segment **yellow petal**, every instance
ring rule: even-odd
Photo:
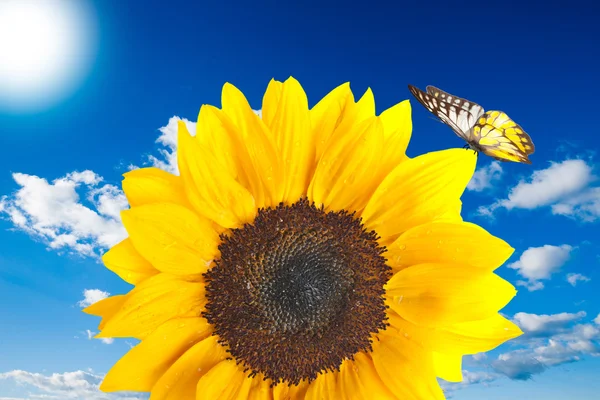
[[[157,168],[152,167],[148,168],[142,168],[133,170],[124,174],[124,179],[122,183],[123,190],[128,200],[129,204],[133,207],[148,204],[165,202],[179,204],[187,206],[188,204],[183,188],[183,183],[180,177],[176,176]]]
[[[275,144],[271,141],[268,129],[261,119],[254,113],[243,94],[231,84],[227,83],[223,86],[222,97],[222,108],[226,118],[222,120],[229,131],[235,138],[237,154],[243,161],[243,167],[249,175],[250,190],[254,197],[258,208],[276,206],[282,199],[283,194],[281,162]]]
[[[433,362],[436,376],[450,382],[462,382],[462,355],[458,354],[452,354],[433,352]]]
[[[426,154],[403,162],[390,173],[376,190],[362,214],[363,221],[368,228],[376,230],[382,238],[382,244],[388,244],[403,232],[415,226],[436,220],[442,220],[461,221],[460,215],[455,212],[460,209],[460,198],[473,174],[477,157],[464,149],[450,149]]]
[[[498,314],[486,319],[453,324],[438,328],[421,326],[408,322],[390,310],[388,314],[390,326],[388,330],[394,330],[398,334],[417,341],[424,347],[439,352],[451,354],[474,354],[491,350],[504,342],[520,335],[522,331],[513,323]]]
[[[349,83],[344,83],[333,90],[317,103],[310,111],[311,124],[313,128],[313,135],[315,139],[315,144],[316,148],[315,159],[317,162],[320,158],[330,137],[338,125],[342,118],[345,108],[347,104],[354,104],[354,98],[350,89]]]
[[[361,98],[356,102],[357,108],[357,112],[358,110],[356,121],[360,122],[374,116],[376,111],[375,104],[374,96],[371,88],[367,88],[367,89]]]
[[[378,334],[379,340],[373,340],[373,351],[371,355],[376,370],[384,383],[397,398],[404,400],[444,400],[444,395],[435,377],[432,355],[404,337],[384,333]]]
[[[167,320],[177,317],[192,317],[200,315],[205,303],[203,282],[191,282],[182,280],[176,276],[161,273],[145,280],[128,293],[123,304],[107,323],[103,330],[95,337],[131,337],[142,339]]]
[[[205,374],[213,367],[228,356],[224,347],[218,344],[218,336],[210,336],[195,344],[173,363],[173,364],[160,378],[152,388],[151,400],[172,400],[195,399],[198,381]]]
[[[361,399],[369,399],[394,400],[398,398],[393,395],[380,378],[376,370],[370,357],[361,352],[354,355],[354,360],[345,360],[340,367],[338,383],[338,398],[346,400]]]
[[[288,204],[292,204],[305,195],[309,180],[314,168],[315,146],[312,134],[306,95],[298,81],[291,77],[282,84],[277,111],[273,117],[270,127],[278,150],[282,157],[283,181],[283,201]]]
[[[324,152],[338,141],[341,136],[346,134],[356,126],[375,117],[375,108],[373,95],[371,90],[369,88],[358,102],[354,103],[353,96],[346,96],[342,111],[337,120],[332,133],[328,139],[323,150]]]
[[[384,144],[382,153],[380,159],[380,175],[384,175],[379,178],[380,181],[401,162],[407,159],[406,152],[412,131],[411,106],[409,101],[405,100],[382,112],[379,118],[382,123],[384,131]]]
[[[248,400],[250,396],[250,391],[253,389],[254,385],[255,378],[251,378],[247,376],[245,376],[240,385],[240,387],[238,391],[233,398],[236,400]]]
[[[205,272],[213,259],[218,255],[218,236],[210,222],[184,207],[175,204],[165,203],[156,203],[133,208],[122,212],[122,219],[136,250],[156,268],[161,271],[179,275],[192,275],[201,274]]]
[[[266,142],[272,143],[270,137],[264,140],[249,138],[246,136],[256,136],[251,134],[247,134],[241,131],[228,116],[219,109],[217,115],[221,123],[226,129],[233,145],[232,154],[237,161],[237,165],[229,168],[237,168],[238,179],[251,193],[255,200],[256,208],[264,208],[266,204],[271,202],[272,198],[266,191],[263,184],[263,177],[260,176],[260,172],[255,167],[255,162],[249,151],[246,147],[246,143],[250,143],[254,139],[258,144],[259,147]],[[281,174],[277,172],[278,170],[273,167],[273,173],[268,176],[268,180],[274,180],[281,181]],[[276,163],[280,162],[277,159]]]
[[[301,381],[298,385],[294,385],[290,386],[286,383],[281,383],[277,385],[273,388],[273,400],[304,400],[308,386],[307,381]]]
[[[386,140],[393,138],[394,136],[398,136],[398,141],[402,138],[401,142],[404,143],[404,150],[401,151],[404,153],[409,142],[412,130],[411,109],[411,105],[409,100],[405,100],[383,111],[379,116],[384,128],[384,136]]]
[[[234,400],[243,383],[246,378],[243,372],[239,369],[234,360],[229,359],[222,361],[209,370],[206,374],[201,377],[197,385],[196,396],[196,400],[212,399],[227,400]]]
[[[334,135],[319,162],[308,192],[308,197],[318,205],[324,204],[327,210],[361,210],[365,205],[375,189],[377,182],[373,180],[373,174],[377,172],[379,158],[383,144],[383,128],[377,117],[372,117],[357,125],[353,125],[348,131],[344,132],[338,129]]]
[[[113,366],[104,379],[100,387],[101,391],[110,392],[125,390],[149,392],[162,374],[166,372],[179,357],[195,343],[210,335],[212,326],[203,318],[176,318],[164,323],[140,343],[134,347]]]
[[[483,229],[474,224],[462,222],[433,222],[413,227],[405,232],[388,247],[385,256],[388,260],[388,264],[396,271],[412,265],[427,263],[445,263],[458,264],[480,268],[492,271],[500,266],[510,257],[514,250],[504,241],[493,236]]]
[[[82,311],[88,314],[103,317],[98,327],[98,329],[102,330],[110,318],[117,313],[122,306],[126,298],[126,295],[115,295],[99,301],[83,309]]]
[[[185,192],[196,212],[202,216],[213,221],[226,228],[235,228],[253,220],[256,214],[256,206],[252,194],[232,176],[227,167],[221,163],[208,147],[203,146],[189,134],[184,122],[180,121],[178,134],[179,142],[178,152],[179,168],[182,180],[185,184]]]
[[[273,122],[280,106],[281,95],[283,87],[283,83],[272,78],[269,83],[266,91],[263,97],[261,113],[262,113],[262,119],[266,125],[270,128],[273,126]]]
[[[496,314],[491,317],[483,320],[471,321],[453,324],[444,328],[445,333],[444,339],[447,344],[445,348],[457,348],[459,345],[465,347],[464,354],[474,354],[489,351],[507,341],[523,334],[519,327],[499,314]]]
[[[257,375],[252,381],[252,387],[249,393],[247,400],[273,400],[273,391],[270,386],[272,381],[268,380],[264,380],[259,373],[260,379]]]
[[[429,326],[441,326],[453,323],[478,320],[491,317],[507,304],[517,292],[510,283],[496,275],[483,269],[466,268],[458,265],[442,264],[420,264],[397,272],[386,285],[387,304],[402,317],[414,323]]]
[[[129,283],[134,285],[160,272],[136,251],[129,237],[114,246],[106,253],[103,255],[102,259],[105,266],[119,276],[120,278]]]
[[[339,372],[332,372],[328,371],[325,373],[321,373],[310,385],[307,390],[306,395],[306,400],[314,400],[333,399],[338,394],[337,383]]]
[[[250,187],[243,170],[234,139],[223,123],[220,110],[213,106],[207,105],[203,105],[200,110],[198,117],[196,128],[196,136],[193,137],[203,148],[207,148],[219,164],[223,166],[233,178],[237,180],[246,188]]]

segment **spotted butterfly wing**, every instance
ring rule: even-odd
[[[471,129],[484,112],[482,107],[477,104],[450,94],[432,86],[427,87],[427,93],[411,85],[408,85],[410,91],[421,104],[444,123],[451,127],[456,134],[471,144],[474,142]]]
[[[498,160],[503,161],[511,161],[532,164],[527,156],[534,153],[535,147],[529,135],[505,113],[501,111],[492,110],[487,112],[480,117],[472,129],[472,135],[476,141],[477,145],[481,152]]]
[[[501,161],[512,161],[532,164],[527,155],[534,153],[535,146],[527,133],[503,112],[499,111],[493,111],[485,112],[481,106],[468,100],[458,97],[432,86],[426,86],[427,93],[413,86],[409,85],[410,90],[417,100],[431,112],[452,128],[456,134],[466,140],[471,148]]]
[[[446,103],[453,104],[465,110],[469,111],[472,115],[477,116],[475,120],[481,116],[484,112],[483,107],[477,104],[466,99],[455,96],[451,94],[440,89],[430,85],[426,87],[427,93],[435,97],[440,99]],[[472,127],[475,121],[469,121],[473,123],[469,125]]]

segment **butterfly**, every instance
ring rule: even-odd
[[[422,105],[452,129],[456,134],[467,142],[466,148],[470,148],[476,152],[481,152],[500,161],[511,161],[532,164],[527,155],[534,153],[535,147],[529,135],[504,112],[494,110],[485,112],[481,106],[468,100],[450,94],[432,86],[428,86],[425,92],[411,85],[408,85],[410,91]]]

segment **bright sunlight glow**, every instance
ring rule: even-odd
[[[91,10],[85,6],[83,0],[0,0],[0,113],[4,111],[37,111],[46,109],[74,92],[85,77],[93,61],[95,50],[94,42],[95,32]]]

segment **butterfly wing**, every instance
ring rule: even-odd
[[[472,142],[473,140],[471,129],[478,119],[483,113],[483,108],[477,104],[451,95],[436,88],[431,86],[427,87],[428,93],[425,92],[411,85],[408,85],[410,91],[421,104],[444,123],[451,127],[456,134],[468,142]],[[449,98],[452,102],[445,101]]]
[[[485,154],[502,161],[511,161],[532,164],[527,155],[534,153],[535,147],[529,135],[504,112],[492,110],[485,113],[479,118],[472,130],[472,135],[481,151]]]
[[[457,121],[462,130],[463,129],[467,131],[474,126],[475,122],[483,115],[484,111],[483,107],[478,104],[451,94],[433,86],[427,86],[426,89],[428,94],[444,102],[445,103],[466,111],[467,113],[460,112]]]

